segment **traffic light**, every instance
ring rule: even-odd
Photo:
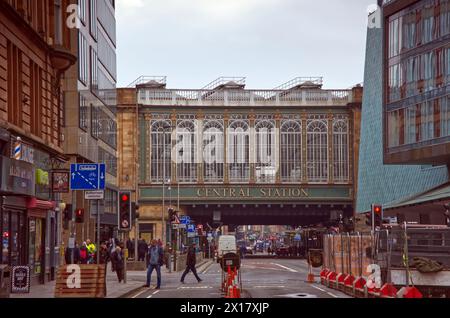
[[[375,223],[375,227],[380,227],[381,229],[382,223],[383,213],[383,209],[382,205],[378,204],[373,204],[372,207],[372,212],[374,216]]]
[[[118,225],[120,230],[131,230],[131,192],[119,192],[119,223]]]
[[[85,213],[84,209],[77,209],[75,212],[75,217],[76,223],[84,223],[84,215]]]

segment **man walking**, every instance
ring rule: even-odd
[[[182,284],[186,283],[184,281],[187,274],[191,271],[192,271],[194,275],[198,282],[199,283],[203,282],[202,281],[198,275],[197,272],[195,265],[196,267],[196,245],[195,243],[189,248],[187,256],[186,269],[182,276],[181,281]]]
[[[155,240],[152,240],[151,245],[149,248],[147,258],[148,259],[147,280],[146,285],[143,286],[149,289],[151,281],[151,275],[155,269],[157,273],[157,285],[156,290],[159,290],[161,286],[161,267],[164,263],[164,252],[162,247],[157,244],[159,243]]]

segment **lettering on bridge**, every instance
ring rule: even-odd
[[[197,191],[197,197],[204,198],[309,198],[309,193],[305,189],[301,188],[246,188],[199,188]]]

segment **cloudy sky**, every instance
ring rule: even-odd
[[[247,88],[271,89],[298,76],[324,76],[324,88],[348,88],[363,81],[364,60],[367,24],[367,8],[377,0],[116,0],[118,46],[118,87],[126,86],[141,75],[167,75],[168,88],[201,88],[220,76],[247,76]]]

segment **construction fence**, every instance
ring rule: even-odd
[[[324,235],[323,240],[323,254],[324,268],[328,269],[337,273],[341,273],[358,277],[365,276],[367,267],[373,263],[372,254],[374,238],[371,234],[350,234],[346,234]]]

